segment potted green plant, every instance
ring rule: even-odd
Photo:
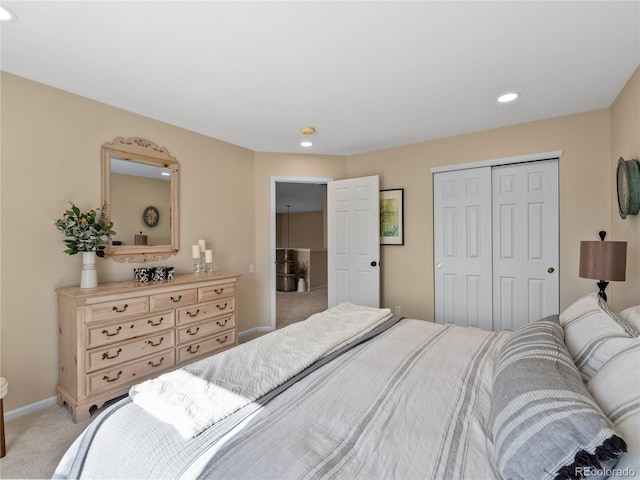
[[[71,208],[65,211],[62,217],[56,220],[54,224],[58,230],[62,231],[65,235],[64,242],[67,248],[63,252],[72,255],[83,252],[83,267],[80,287],[85,288],[92,288],[97,286],[97,273],[95,269],[95,256],[104,257],[104,251],[112,235],[117,234],[112,229],[113,223],[107,220],[104,210],[106,205],[101,208],[93,209],[88,212],[84,212],[71,202]]]

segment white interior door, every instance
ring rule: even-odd
[[[491,167],[484,167],[438,173],[434,174],[434,253],[435,275],[435,321],[441,323],[452,323],[465,326],[492,330],[491,215]]]
[[[327,184],[327,239],[328,261],[328,306],[332,307],[343,302],[348,302],[358,305],[380,307],[379,229],[379,176],[371,176],[334,181]]]
[[[559,312],[559,269],[558,182],[558,159],[495,167],[492,172],[493,182],[493,267],[494,329],[512,331],[526,324]]]

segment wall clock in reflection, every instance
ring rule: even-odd
[[[149,206],[144,209],[143,215],[143,220],[144,224],[148,227],[154,227],[158,225],[159,219],[159,212],[157,208],[153,206]]]
[[[637,215],[640,210],[640,163],[636,160],[630,160],[626,161],[621,157],[618,161],[616,172],[617,194],[620,218],[625,219],[627,215]]]

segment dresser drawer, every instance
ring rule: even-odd
[[[169,349],[133,362],[126,363],[118,365],[110,369],[103,370],[87,375],[86,388],[86,394],[89,395],[98,393],[103,390],[110,390],[128,384],[133,384],[146,377],[165,371],[170,367],[175,365],[175,349]]]
[[[150,296],[150,311],[153,312],[163,310],[176,308],[187,305],[195,304],[197,301],[198,290],[195,288],[191,289],[188,289],[153,295]]]
[[[153,333],[175,326],[174,310],[153,315],[137,318],[126,321],[110,323],[99,326],[91,326],[87,328],[87,348],[92,348],[126,340]]]
[[[235,283],[228,283],[215,286],[201,287],[198,291],[198,300],[201,302],[205,302],[215,300],[222,298],[231,297],[235,296]]]
[[[147,336],[130,341],[114,344],[110,346],[91,350],[87,352],[87,361],[86,370],[90,372],[109,367],[145,356],[175,346],[175,334],[173,328],[154,335]]]
[[[122,318],[142,314],[149,312],[149,297],[145,296],[143,297],[137,297],[124,300],[90,305],[87,306],[88,314],[87,316],[91,322],[111,319]]]
[[[235,311],[235,298],[231,297],[231,298],[220,299],[219,301],[199,304],[177,310],[177,324],[180,325],[197,321],[216,316],[227,314]]]
[[[201,341],[192,343],[178,348],[178,363],[187,362],[206,355],[229,348],[235,345],[235,330],[230,330],[216,336],[207,338]]]
[[[195,342],[205,337],[216,334],[234,327],[235,325],[235,314],[229,314],[204,322],[192,324],[178,329],[178,344],[181,344],[189,342]]]

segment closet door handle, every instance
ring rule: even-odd
[[[547,270],[548,273],[550,274],[554,273],[555,270],[554,267],[549,267]]]

